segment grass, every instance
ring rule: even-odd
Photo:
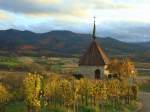
[[[13,67],[18,65],[18,63],[16,62],[0,62],[1,67],[3,65],[4,66],[8,66]]]
[[[140,90],[144,92],[150,92],[150,83],[145,83],[140,86]]]
[[[131,104],[132,105],[122,105],[117,109],[115,108],[111,105],[109,105],[105,106],[105,111],[110,112],[135,112],[135,109],[136,111],[135,105]],[[11,104],[7,105],[6,110],[6,112],[26,112],[27,108],[26,107],[25,102],[12,102]],[[98,112],[100,111],[98,106],[94,107],[88,106],[81,106],[78,108],[78,112]],[[66,112],[67,109],[63,107],[55,107],[51,106],[47,108],[48,110],[46,111],[51,112]]]
[[[15,57],[6,57],[0,56],[0,68],[5,68],[9,69],[10,68],[14,68],[21,64],[21,62]]]
[[[138,70],[139,77],[140,76],[150,76],[150,63],[146,62],[148,63],[139,62],[135,62],[135,66]]]
[[[135,62],[135,66],[138,68],[143,68],[150,69],[150,63],[137,62]]]
[[[136,112],[136,111],[138,107],[139,102],[133,101],[132,100],[131,104],[119,104],[117,108],[114,108],[112,104],[105,106],[106,110],[106,112]]]
[[[24,102],[14,102],[12,103],[8,105],[7,104],[6,111],[7,112],[26,112],[27,109]]]
[[[139,70],[138,72],[139,76],[150,76],[150,70]]]
[[[62,67],[62,65],[58,64],[53,64],[55,65],[51,65],[51,70],[55,72],[60,71],[61,71]]]

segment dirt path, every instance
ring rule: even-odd
[[[146,92],[141,92],[140,94],[140,98],[143,104],[143,108],[142,112],[150,112],[150,93]]]

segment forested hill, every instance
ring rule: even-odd
[[[0,33],[0,54],[3,55],[11,54],[18,55],[44,55],[71,56],[78,56],[86,50],[86,49],[89,45],[91,41],[91,35],[87,34],[82,34],[76,33],[69,31],[53,31],[45,33],[35,33],[28,31],[20,31],[12,29],[8,29],[10,30],[1,30]],[[150,54],[150,50],[149,52],[150,46],[150,42],[140,43],[127,43],[119,41],[109,37],[105,38],[97,38],[97,40],[106,53],[110,56],[115,55],[119,55],[142,56],[149,56]]]

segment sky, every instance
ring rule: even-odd
[[[93,17],[96,16],[96,22],[97,30],[96,35],[100,37],[111,37],[122,41],[131,42],[143,42],[150,41],[150,0],[0,0],[0,30],[12,29],[23,30],[27,30],[39,33],[42,33],[54,30],[68,30],[79,33],[92,33],[93,23]]]

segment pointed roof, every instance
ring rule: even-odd
[[[92,36],[93,40],[90,46],[84,55],[80,58],[79,62],[79,66],[102,66],[107,65],[109,64],[109,60],[107,56],[105,54],[102,49],[97,43],[95,39],[96,39],[95,33],[96,31],[95,20],[94,18],[94,23],[93,34]]]
[[[97,17],[94,17],[94,21],[93,32],[92,37],[95,41],[96,37],[96,31],[95,18]]]
[[[109,60],[103,51],[98,45],[94,39],[89,48],[84,55],[80,58],[79,63],[80,66],[101,66],[108,65],[109,64]]]

